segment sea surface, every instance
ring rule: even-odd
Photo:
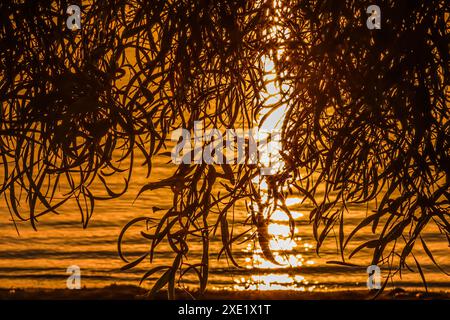
[[[74,203],[66,206],[59,215],[49,214],[39,219],[37,232],[33,230],[28,222],[17,222],[18,234],[2,197],[0,203],[0,288],[66,288],[67,268],[74,265],[79,266],[81,271],[81,285],[87,287],[101,287],[113,284],[127,284],[138,285],[141,278],[146,271],[157,265],[170,265],[174,256],[167,245],[159,248],[152,263],[147,259],[135,268],[124,271],[119,270],[126,264],[118,257],[117,240],[122,227],[132,219],[143,216],[153,216],[152,207],[169,208],[171,197],[170,189],[144,192],[135,202],[136,196],[142,186],[149,181],[157,181],[170,175],[175,167],[164,159],[155,163],[151,176],[147,179],[145,167],[136,166],[128,192],[120,198],[96,203],[95,211],[87,229],[82,228],[80,215]],[[280,212],[274,214],[269,230],[275,238],[271,244],[281,265],[272,263],[264,259],[260,251],[252,240],[234,248],[235,257],[244,268],[236,268],[224,256],[217,258],[222,247],[219,234],[213,237],[210,247],[210,265],[209,288],[235,290],[298,290],[305,291],[355,289],[365,290],[368,277],[366,269],[370,264],[370,255],[366,251],[346,261],[361,267],[349,267],[328,263],[340,259],[336,240],[331,236],[321,249],[319,256],[315,250],[315,243],[308,217],[310,208],[302,203],[299,197],[293,196],[287,200],[296,220],[296,235],[292,240],[287,236],[289,227],[284,214]],[[450,277],[439,271],[425,254],[419,250],[416,256],[421,263],[430,291],[450,291]],[[436,259],[445,270],[450,271],[449,247],[445,237],[434,230],[429,230],[424,236]],[[137,257],[149,249],[149,241],[140,237],[138,230],[131,229],[125,238],[124,253],[129,258]],[[409,271],[395,277],[388,287],[423,289],[422,281],[413,262],[410,267],[417,272]],[[369,208],[365,205],[351,207],[345,219],[346,230],[351,230],[368,212]],[[189,261],[193,263],[202,256],[201,242],[190,244]],[[235,208],[235,220],[241,223],[248,215],[244,205]],[[366,235],[356,236],[354,246],[374,237],[368,228]],[[198,286],[195,276],[187,276],[183,285],[192,288]],[[143,283],[143,287],[150,287],[155,277]],[[381,266],[381,278],[386,277],[388,270]],[[116,191],[121,190],[121,181],[118,177],[117,181]]]

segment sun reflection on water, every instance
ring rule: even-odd
[[[253,275],[248,279],[243,278],[235,280],[234,290],[282,290],[305,291],[312,291],[317,288],[317,283],[311,284],[302,276],[298,275],[293,275],[286,273],[280,274]]]
[[[281,221],[288,222],[289,220],[289,218],[287,214],[281,210],[276,210],[272,213],[271,218],[271,220],[275,222],[279,222]],[[296,211],[291,211],[291,214],[295,221],[303,217],[304,216],[303,213]]]
[[[251,256],[245,259],[246,269],[252,272],[250,275],[235,279],[234,290],[281,290],[312,291],[318,288],[317,283],[312,284],[301,274],[301,267],[314,265],[315,261],[310,258],[308,253],[313,247],[313,245],[303,240],[300,236],[290,237],[290,232],[288,223],[289,219],[286,213],[281,210],[275,210],[272,214],[268,230],[272,238],[269,243],[270,248],[273,252],[274,258],[277,263],[274,263],[264,258],[262,251],[256,243],[248,243],[244,251]],[[290,211],[295,220],[301,220],[304,216],[301,212],[295,211]],[[291,206],[295,205],[301,202],[301,198],[291,198],[287,203]],[[298,234],[297,227],[294,232]],[[284,270],[289,272],[282,272]]]
[[[268,233],[273,237],[268,243],[276,263],[265,259],[261,249],[256,243],[248,245],[245,251],[252,256],[246,258],[246,268],[251,271],[251,275],[235,279],[234,290],[290,290],[311,291],[315,289],[315,285],[310,285],[303,275],[299,275],[301,266],[314,264],[313,260],[308,259],[302,252],[307,253],[313,246],[303,241],[301,237],[290,237],[289,216],[284,212],[275,208],[268,198],[267,192],[268,188],[266,180],[262,176],[258,176],[254,180],[261,190],[261,198],[266,204],[263,214],[265,218],[269,218]],[[262,107],[258,117],[258,126],[261,135],[259,139],[267,139],[264,135],[268,135],[274,132],[281,132],[287,109],[286,97],[290,94],[290,87],[279,82],[279,76],[276,71],[274,59],[283,59],[284,48],[280,47],[276,51],[262,57],[262,62],[264,69],[265,90],[260,93]],[[280,141],[269,141],[271,154],[262,156],[260,162],[263,167],[271,167],[273,174],[283,168],[284,163],[280,155],[282,145]],[[274,0],[274,15],[272,19],[275,23],[267,32],[267,36],[276,38],[280,35],[288,37],[277,23],[281,13],[281,1]],[[300,204],[303,199],[298,197],[285,198],[286,206],[291,207]],[[294,220],[303,219],[303,214],[292,209],[291,213]],[[294,234],[299,234],[296,228]]]

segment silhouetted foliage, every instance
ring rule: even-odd
[[[370,225],[377,237],[357,247],[350,256],[365,248],[373,249],[373,264],[386,263],[399,270],[409,268],[405,258],[412,256],[422,276],[420,265],[412,253],[417,240],[435,262],[420,234],[428,224],[436,224],[443,235],[449,238],[450,131],[449,124],[449,4],[445,1],[378,1],[383,13],[382,30],[367,30],[366,4],[361,1],[299,0],[280,1],[281,19],[274,19],[273,1],[239,0],[201,1],[130,1],[95,1],[82,7],[82,29],[74,32],[65,28],[67,1],[0,3],[0,104],[0,147],[3,181],[0,186],[13,217],[30,221],[35,228],[38,216],[55,212],[70,199],[77,200],[85,228],[97,201],[115,198],[126,192],[137,152],[143,155],[150,176],[153,157],[165,149],[170,133],[179,128],[193,129],[194,121],[202,121],[205,128],[253,127],[262,107],[260,93],[264,87],[263,56],[273,56],[280,84],[289,85],[288,110],[282,134],[284,167],[278,174],[266,178],[272,211],[279,208],[290,214],[283,199],[295,190],[314,205],[310,215],[318,250],[333,228],[338,228],[338,240],[344,264],[346,244],[364,227]],[[274,260],[268,245],[270,238],[267,228],[270,217],[262,212],[268,205],[254,180],[260,174],[258,165],[231,165],[181,164],[172,177],[142,187],[141,193],[164,187],[172,193],[172,205],[157,218],[148,215],[131,221],[124,228],[118,242],[119,255],[127,263],[123,269],[132,268],[148,257],[152,263],[157,246],[164,242],[174,251],[173,265],[152,268],[143,277],[143,281],[158,272],[163,274],[153,287],[153,293],[167,285],[170,298],[174,295],[175,283],[190,271],[198,275],[201,291],[205,290],[208,278],[209,240],[217,231],[222,235],[223,253],[234,264],[232,248],[234,242],[257,237],[265,257]],[[122,252],[122,237],[133,224],[146,222],[147,230],[140,234],[150,242],[150,250],[136,260],[130,262]],[[343,230],[349,204],[376,201],[376,209],[348,235]],[[248,234],[233,234],[233,208],[240,201],[248,201]],[[203,254],[201,261],[187,260],[190,243],[202,242]],[[116,174],[125,174],[122,191],[113,191],[109,181]],[[274,37],[266,34],[274,24],[283,31]],[[103,195],[93,193],[95,183],[105,186]],[[275,52],[283,47],[281,59]]]
[[[285,80],[294,88],[283,135],[285,156],[289,165],[286,170],[294,173],[295,179],[291,185],[316,205],[310,215],[318,250],[332,229],[336,226],[343,261],[345,247],[354,236],[368,230],[360,230],[369,225],[377,236],[352,250],[350,257],[365,247],[373,251],[373,265],[389,263],[391,272],[408,267],[406,258],[412,256],[423,278],[421,269],[414,255],[415,241],[433,258],[421,236],[423,229],[433,223],[449,239],[450,170],[449,91],[449,4],[444,1],[429,3],[414,1],[377,1],[382,11],[382,28],[369,33],[364,23],[367,16],[360,6],[360,1],[287,1],[293,9],[283,23],[283,27],[290,30],[289,49],[286,53],[292,59],[279,61],[279,70],[290,76]],[[348,236],[343,229],[349,204],[366,203],[375,200],[376,208]],[[320,188],[325,190],[324,194],[317,193]]]

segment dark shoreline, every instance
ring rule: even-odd
[[[0,288],[0,300],[137,300],[150,299],[147,295],[147,290],[138,286],[118,285],[111,285],[101,288],[83,288],[79,290],[57,289],[44,289],[38,288],[14,289]],[[182,300],[190,300],[193,298],[201,300],[366,300],[374,298],[374,293],[364,290],[357,290],[349,291],[344,290],[340,291],[323,291],[311,292],[289,291],[208,291],[204,294],[200,295],[196,292],[188,293],[184,291],[178,291],[176,298]],[[386,290],[376,298],[382,300],[450,300],[450,292],[438,292],[408,291],[399,288],[392,290]],[[167,295],[162,291],[153,299],[163,300],[167,299]]]

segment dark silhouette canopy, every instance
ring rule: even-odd
[[[388,264],[393,272],[407,268],[406,258],[412,256],[422,276],[420,265],[414,256],[415,245],[420,245],[434,259],[420,233],[432,223],[449,241],[450,171],[449,82],[449,3],[444,0],[428,1],[376,1],[382,12],[381,30],[367,30],[366,4],[362,1],[300,0],[279,0],[280,19],[274,19],[274,1],[250,0],[199,1],[175,0],[131,1],[95,1],[82,7],[81,30],[73,31],[66,29],[66,1],[0,2],[0,162],[2,166],[0,190],[6,200],[13,218],[29,221],[37,229],[37,217],[56,212],[70,199],[76,199],[81,214],[83,227],[87,227],[95,202],[121,197],[127,189],[137,154],[143,155],[150,176],[154,157],[165,150],[171,132],[179,128],[192,130],[195,121],[201,121],[206,128],[253,127],[262,107],[260,93],[264,87],[263,55],[273,57],[279,83],[291,88],[280,102],[288,105],[282,133],[284,167],[277,175],[267,177],[268,195],[277,207],[289,213],[284,201],[289,192],[297,192],[313,205],[309,217],[319,249],[332,230],[336,229],[343,263],[363,248],[373,251],[373,264]],[[141,193],[164,187],[171,195],[172,205],[157,219],[146,216],[130,221],[119,238],[119,254],[126,263],[125,269],[134,267],[146,258],[152,259],[156,248],[164,242],[169,244],[174,253],[173,265],[153,268],[143,278],[162,272],[152,291],[168,286],[172,298],[176,279],[189,271],[198,274],[201,291],[206,288],[208,276],[209,240],[216,232],[221,234],[224,253],[234,264],[232,244],[245,236],[233,234],[233,206],[240,201],[248,202],[250,233],[257,237],[266,258],[273,259],[267,244],[270,238],[267,229],[269,218],[260,212],[264,205],[258,185],[252,181],[259,175],[258,165],[232,165],[180,164],[172,177],[142,187]],[[135,261],[128,261],[121,249],[122,236],[132,224],[144,221],[151,227],[141,234],[151,243],[150,251]],[[375,202],[376,208],[350,233],[343,231],[350,204]],[[371,226],[374,238],[358,246],[347,256],[346,245],[367,226]],[[187,264],[190,242],[202,241],[204,254],[200,262]],[[117,175],[124,176],[122,191],[110,185]],[[269,37],[267,30],[274,26],[283,31]],[[103,193],[96,194],[93,185],[103,185]],[[276,52],[283,47],[281,58]]]

